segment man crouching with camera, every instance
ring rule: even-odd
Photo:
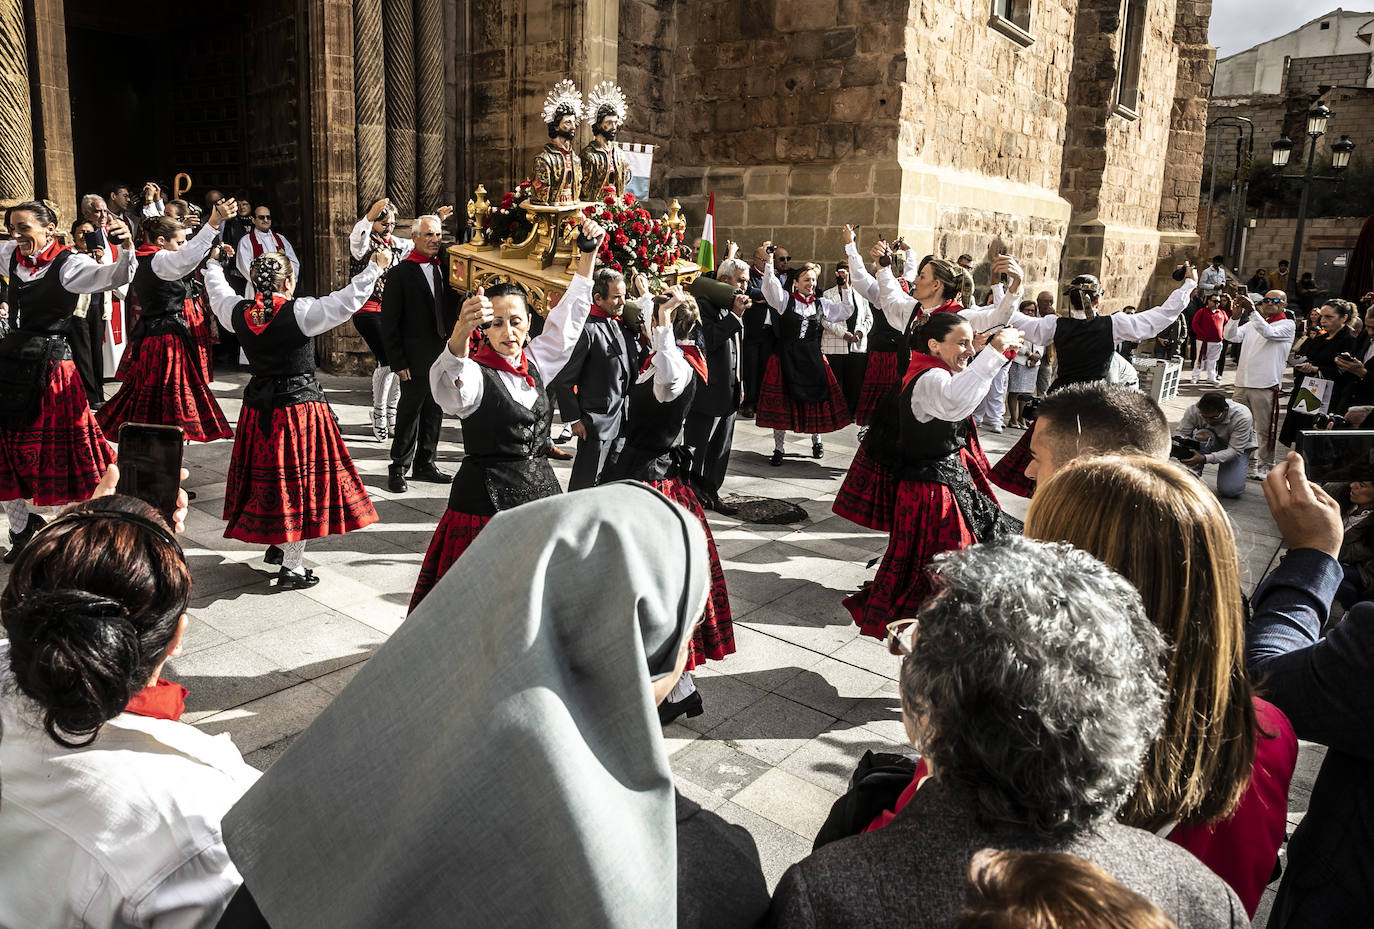
[[[1196,403],[1186,410],[1173,439],[1170,455],[1200,476],[1206,463],[1217,465],[1216,492],[1218,497],[1239,498],[1244,492],[1249,455],[1258,445],[1254,437],[1252,413],[1245,407],[1228,399],[1220,392],[1212,391],[1203,394]]]

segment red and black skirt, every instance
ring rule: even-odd
[[[223,517],[228,523],[224,537],[257,544],[281,544],[341,534],[368,526],[379,519],[326,403],[309,400],[272,410],[269,430],[260,428],[260,418],[266,414],[245,405],[240,418],[227,476]]]
[[[867,365],[854,416],[854,422],[862,426],[869,425],[878,406],[900,379],[898,352],[880,351],[870,351],[867,355]]]
[[[1015,445],[1004,454],[995,466],[990,469],[989,478],[993,484],[1011,493],[1027,498],[1033,495],[1036,482],[1025,475],[1025,470],[1032,460],[1030,445],[1035,424],[1033,420],[1030,425]]]
[[[896,480],[891,470],[884,466],[869,453],[866,443],[861,443],[832,504],[833,512],[863,527],[884,532],[891,531],[893,510],[896,504]]]
[[[780,357],[775,354],[769,357],[757,404],[755,423],[761,427],[786,430],[806,434],[821,434],[838,430],[852,422],[839,384],[828,364],[822,360],[828,381],[829,397],[819,402],[797,401],[788,393],[783,382]]]
[[[437,526],[427,549],[407,613],[412,612],[444,575],[452,564],[458,559],[492,518],[491,516],[480,516],[446,509]]]
[[[60,505],[89,498],[103,474],[115,457],[101,427],[89,408],[84,387],[72,360],[50,362],[47,387],[40,397],[37,414],[30,423],[21,427],[0,420],[0,500],[32,499],[37,506]]]
[[[644,482],[691,513],[699,520],[705,533],[710,561],[711,581],[710,591],[703,618],[693,634],[690,655],[685,667],[690,670],[704,663],[707,659],[720,660],[735,651],[732,618],[725,578],[711,530],[699,501],[689,487],[677,478]]]
[[[942,552],[960,550],[976,543],[977,539],[949,487],[938,482],[901,480],[897,483],[889,544],[873,582],[842,601],[863,634],[881,639],[885,637],[887,623],[911,616],[928,600],[935,590],[934,580],[927,569],[932,558]],[[992,495],[976,455],[968,449],[961,449],[960,456],[979,492]]]
[[[213,360],[213,348],[216,337],[202,297],[186,300],[184,314],[193,345],[197,363],[203,378],[207,385],[214,381]]]
[[[145,337],[138,346],[136,358],[127,352],[124,359],[127,364],[121,387],[96,415],[106,433],[117,436],[119,426],[126,422],[181,426],[190,441],[205,442],[232,437],[233,433],[215,397],[208,387],[197,360],[192,357],[182,336],[169,333]]]

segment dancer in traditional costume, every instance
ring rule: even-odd
[[[894,324],[893,319],[883,312],[875,312],[867,338],[867,356],[862,383],[854,411],[854,421],[861,426],[869,426],[878,407],[899,380],[907,353],[905,347],[906,319]],[[842,230],[852,288],[874,308],[880,308],[882,297],[878,281],[868,273],[858,252],[853,228],[847,225]],[[896,280],[908,286],[915,280],[920,267],[915,260],[913,251],[904,248],[903,276]]]
[[[265,562],[280,565],[277,590],[312,588],[320,579],[302,565],[306,540],[353,531],[375,522],[378,517],[352,461],[315,374],[314,338],[348,320],[368,297],[391,255],[380,250],[346,287],[324,298],[294,297],[295,281],[289,259],[282,253],[266,253],[253,262],[249,270],[255,298],[243,299],[229,286],[219,265],[211,262],[205,273],[211,308],[221,325],[233,331],[247,357],[252,376],[246,387],[227,478],[223,516],[228,523],[224,537],[268,546]]]
[[[180,426],[189,441],[206,442],[233,436],[229,424],[205,380],[202,363],[188,325],[187,312],[193,312],[192,277],[212,247],[220,222],[234,214],[234,201],[221,201],[195,236],[187,242],[185,228],[165,216],[146,217],[141,226],[145,242],[137,248],[138,268],[132,283],[142,309],[120,371],[122,386],[96,415],[105,432],[114,435],[125,421]]]
[[[784,442],[787,430],[809,434],[812,440],[812,458],[823,457],[823,444],[819,435],[841,429],[852,421],[840,386],[821,351],[822,320],[842,321],[847,308],[819,296],[816,290],[820,267],[812,263],[805,264],[797,276],[791,294],[785,293],[770,261],[763,270],[762,291],[770,309],[768,320],[776,340],[775,352],[767,361],[756,414],[756,425],[773,429],[774,451],[769,464],[780,467],[784,456]]]
[[[1022,331],[1026,340],[1041,345],[1053,345],[1058,359],[1057,375],[1046,392],[1052,392],[1069,384],[1107,379],[1117,343],[1124,341],[1139,342],[1153,337],[1172,324],[1189,304],[1191,295],[1197,284],[1197,269],[1186,265],[1187,272],[1181,284],[1161,306],[1143,312],[1097,315],[1103,291],[1097,277],[1087,274],[1076,276],[1066,291],[1070,305],[1070,315],[1064,316],[1030,317],[1016,312],[1009,323]],[[1034,423],[1014,446],[1004,454],[991,472],[991,481],[999,487],[1023,497],[1030,497],[1034,490],[1034,480],[1026,476],[1025,469],[1032,459],[1030,446]]]
[[[3,561],[12,564],[44,520],[27,509],[26,498],[40,506],[59,505],[88,498],[114,456],[93,413],[72,358],[66,332],[80,294],[102,292],[125,286],[133,280],[135,264],[126,224],[113,218],[107,228],[112,240],[121,246],[116,262],[104,266],[56,241],[56,212],[43,203],[29,201],[9,209],[7,224],[14,239],[0,242],[0,266],[8,274],[8,333],[0,343],[0,498],[9,521],[10,547]]]
[[[374,437],[380,442],[388,440],[394,428],[400,395],[400,382],[390,367],[381,331],[381,302],[387,275],[385,271],[377,282],[373,292],[353,318],[354,326],[374,356],[375,366],[372,375],[372,426]],[[385,249],[392,254],[392,267],[408,256],[414,248],[413,240],[393,234],[398,220],[396,211],[387,197],[376,201],[350,232],[350,271],[354,276],[364,269],[374,252]],[[452,206],[442,206],[435,211],[441,223],[446,221],[453,210]]]
[[[896,470],[895,508],[888,546],[873,583],[843,601],[863,634],[884,639],[887,623],[912,615],[934,591],[934,581],[925,569],[933,555],[993,539],[1012,531],[987,480],[988,462],[980,447],[971,415],[1020,343],[1020,333],[1010,328],[999,329],[975,360],[974,328],[958,313],[939,313],[931,315],[914,333],[911,359],[900,389],[899,464]]]
[[[616,462],[608,467],[607,480],[636,480],[647,484],[695,515],[705,531],[711,565],[711,589],[702,619],[693,635],[687,672],[709,659],[719,660],[735,651],[730,605],[725,579],[713,536],[701,505],[683,475],[691,457],[682,443],[683,426],[697,391],[708,382],[708,367],[694,338],[701,322],[697,303],[678,287],[655,299],[650,339],[652,351],[628,396],[628,412],[622,431],[626,444]],[[689,674],[685,672],[658,710],[664,725],[681,715],[698,716],[703,712],[702,700]]]
[[[410,605],[412,611],[498,511],[562,492],[545,452],[550,440],[552,407],[546,387],[566,365],[583,330],[591,305],[592,277],[603,229],[585,219],[577,243],[580,252],[578,268],[566,292],[549,312],[543,331],[526,345],[531,313],[524,291],[515,284],[500,284],[488,291],[481,289],[464,303],[446,349],[440,352],[428,373],[434,399],[444,411],[463,420],[464,457],[451,486],[448,504],[427,549]],[[484,328],[485,342],[474,352],[470,351],[471,335]]]
[[[884,243],[877,243],[872,252],[879,264],[873,284],[879,290],[875,320],[885,318],[891,328],[901,327],[904,345],[919,322],[935,314],[958,313],[978,333],[1004,325],[1011,317],[1020,294],[1023,271],[1011,256],[998,256],[991,268],[996,276],[1007,275],[1008,284],[995,305],[965,311],[960,300],[963,271],[953,262],[927,255],[918,265],[908,257],[906,264],[918,268],[910,295],[891,271],[891,249]],[[891,531],[897,486],[894,471],[902,464],[899,437],[901,407],[895,389],[890,388],[862,439],[832,506],[833,512],[869,529]],[[898,361],[905,367],[910,353],[905,348]]]

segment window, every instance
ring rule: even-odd
[[[1031,0],[992,0],[992,9],[989,25],[1022,46],[1028,46],[1033,43],[1034,37],[1030,34],[1031,22]]]
[[[1330,21],[1324,21],[1320,23],[1319,30],[1329,30],[1330,26]]]
[[[1138,116],[1140,97],[1140,80],[1147,0],[1123,0],[1124,14],[1122,19],[1115,112],[1132,120]]]

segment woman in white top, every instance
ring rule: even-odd
[[[152,508],[133,498],[113,495],[75,505],[36,534],[16,563],[0,602],[0,613],[10,639],[0,646],[0,898],[0,926],[30,929],[142,927],[193,929],[213,926],[241,881],[220,837],[220,819],[257,777],[226,735],[211,736],[178,721],[186,691],[158,677],[167,658],[179,652],[192,582],[179,545]]]

